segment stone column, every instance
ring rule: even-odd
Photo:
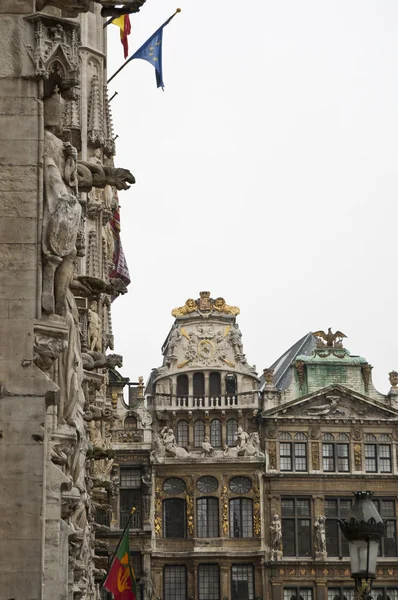
[[[224,598],[231,598],[230,581],[230,566],[221,564],[220,567],[220,595],[221,599]]]

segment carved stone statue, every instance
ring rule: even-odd
[[[101,207],[102,205],[102,201],[103,193],[101,189],[94,187],[88,194],[89,203],[90,202],[97,204]],[[100,148],[95,148],[93,155],[89,160],[89,162],[95,165],[102,165],[101,152]]]
[[[145,600],[152,600],[154,587],[152,579],[149,573],[149,571],[145,570],[143,575],[140,580],[140,584],[142,587],[142,599]]]
[[[317,416],[326,416],[330,414],[337,414],[344,415],[345,412],[337,408],[337,406],[341,399],[337,396],[329,396],[325,399],[329,401],[328,403],[312,407],[311,409],[306,411],[307,415],[316,417]]]
[[[278,561],[282,560],[283,547],[282,542],[282,530],[281,521],[278,514],[274,514],[274,516],[270,526],[271,540],[271,561]]]
[[[119,368],[123,366],[123,358],[121,355],[115,354],[106,355],[101,352],[91,352],[82,353],[83,367],[85,370],[90,371],[100,368],[112,368],[119,367]]]
[[[181,338],[182,337],[180,332],[178,326],[174,325],[170,333],[170,334],[166,350],[166,357],[170,359],[175,358],[176,358],[175,351],[176,346],[178,342]]]
[[[160,432],[160,434],[154,434],[153,441],[154,448],[151,454],[151,459],[156,462],[163,459],[167,456],[172,457],[187,457],[188,453],[185,449],[177,445],[175,437],[172,429],[165,426]]]
[[[249,434],[248,433],[244,431],[242,427],[238,427],[236,435],[237,446],[237,454],[240,455],[244,455],[249,438]]]
[[[323,559],[326,557],[326,536],[325,527],[326,517],[320,514],[316,519],[314,527],[315,527],[315,544],[316,558]]]
[[[93,301],[88,311],[88,342],[91,352],[97,351],[101,353],[102,347],[102,333],[101,320],[97,312],[97,302]]]
[[[234,350],[235,355],[237,356],[241,356],[244,354],[243,352],[242,335],[239,327],[237,323],[235,323],[231,329],[229,336],[231,344]]]
[[[145,467],[141,478],[142,484],[143,503],[144,513],[144,520],[149,520],[150,516],[150,511],[152,491],[152,485],[151,468]]]
[[[202,445],[202,456],[211,457],[209,456],[214,456],[215,453],[213,448],[210,442],[209,436],[205,436],[204,440],[201,445]]]

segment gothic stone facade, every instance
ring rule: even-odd
[[[112,435],[117,447],[120,489],[127,505],[120,502],[114,525],[113,546],[129,511],[129,500],[139,506],[141,515],[131,532],[132,557],[139,572],[140,592],[145,599],[160,598],[164,600],[250,600],[270,598],[277,600],[351,600],[354,596],[347,547],[336,521],[348,513],[353,491],[370,489],[381,514],[388,521],[387,534],[380,549],[375,597],[381,600],[398,598],[398,566],[396,541],[398,445],[397,374],[391,373],[392,388],[387,397],[377,392],[372,384],[371,367],[364,358],[351,355],[338,339],[324,343],[321,338],[308,333],[258,378],[244,355],[241,333],[236,318],[240,310],[220,298],[213,300],[208,292],[202,292],[198,300],[191,299],[171,313],[176,318],[162,349],[163,365],[152,373],[146,388],[147,413],[144,407],[142,388],[131,386],[130,403],[125,403],[121,391],[126,381],[114,379],[120,423]]]

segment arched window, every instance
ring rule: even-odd
[[[216,372],[211,372],[209,378],[209,396],[213,398],[220,397],[221,395],[221,382],[220,373]]]
[[[253,511],[252,500],[248,498],[234,498],[229,501],[230,537],[240,538],[249,537],[253,537]]]
[[[125,418],[124,424],[124,428],[127,429],[136,429],[137,427],[137,419],[133,416],[129,416]]]
[[[279,438],[279,439],[284,440],[291,440],[292,438],[291,434],[286,432],[281,432]]]
[[[188,387],[188,376],[185,374],[181,374],[183,375],[178,375],[177,380],[177,397],[187,397],[189,388]]]
[[[188,430],[188,422],[184,420],[180,420],[177,425],[177,441],[178,445],[184,447],[188,446],[189,441]]]
[[[301,432],[299,432],[295,434],[294,439],[297,440],[301,440],[305,441],[307,440],[307,436],[303,433]]]
[[[196,373],[194,373],[193,378],[193,396],[196,398],[203,398],[205,394],[204,379],[204,374],[200,372]]]
[[[219,537],[219,518],[218,499],[213,497],[209,497],[207,498],[198,498],[196,506],[197,510],[197,537]]]
[[[222,444],[221,423],[219,420],[215,419],[211,421],[210,432],[210,439],[211,445],[215,448],[221,448]]]
[[[194,445],[195,447],[200,448],[203,442],[204,442],[205,434],[205,425],[203,421],[199,420],[197,420],[194,425]]]
[[[236,420],[234,419],[229,419],[227,422],[227,445],[230,447],[236,446],[237,442],[236,436],[237,432],[238,424]]]
[[[164,538],[186,538],[186,521],[185,517],[186,513],[186,503],[184,499],[176,498],[171,498],[163,501]]]
[[[349,442],[350,438],[349,438],[348,434],[344,433],[341,433],[337,435],[337,441]]]
[[[377,439],[375,435],[371,434],[366,434],[364,439],[365,439],[366,442],[370,442],[374,443],[377,442]]]
[[[324,435],[323,433],[322,439],[325,441],[334,441],[334,436],[330,433],[325,433]]]
[[[389,435],[385,434],[381,434],[379,437],[379,441],[382,442],[392,443],[391,442],[391,437]]]

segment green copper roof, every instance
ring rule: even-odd
[[[299,355],[296,360],[309,364],[308,363],[314,364],[337,363],[347,365],[367,364],[367,360],[360,356],[354,355],[350,355],[350,352],[344,348],[315,348],[311,355]]]

